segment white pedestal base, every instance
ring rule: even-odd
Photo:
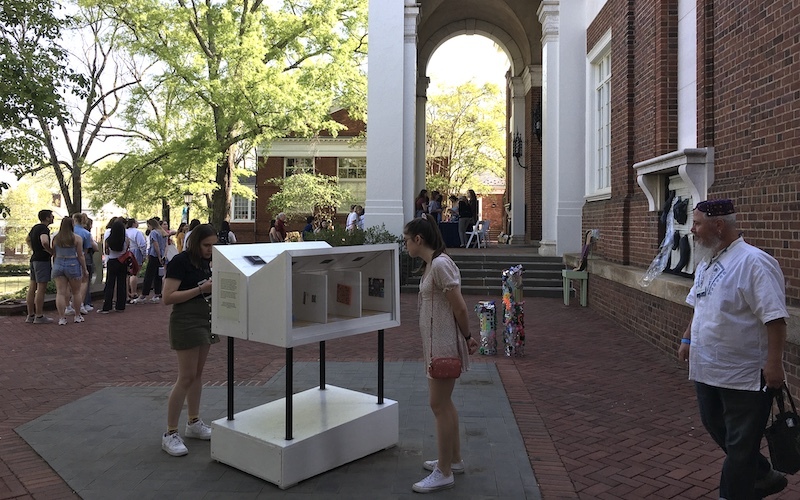
[[[285,399],[275,401],[235,414],[234,420],[220,419],[212,422],[211,458],[268,481],[286,489],[301,481],[399,443],[399,410],[397,401],[384,399],[384,405],[378,405],[376,396],[362,393],[326,384],[326,391],[314,388],[293,395],[293,440],[285,441]]]

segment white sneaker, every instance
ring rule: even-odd
[[[75,312],[74,308],[70,305],[67,305],[65,309],[65,315],[74,315],[75,313]]]
[[[437,467],[432,473],[422,480],[416,483],[412,486],[412,490],[416,492],[423,493],[438,491],[444,489],[452,488],[454,485],[454,478],[452,474],[448,477],[445,476]]]
[[[58,325],[66,325],[67,323],[67,319],[64,317],[63,317],[58,320]]]
[[[82,305],[81,312],[84,314],[90,312],[94,310],[94,307],[91,305],[84,305],[83,307]],[[85,310],[86,312],[83,311]]]
[[[156,296],[153,297],[153,298],[148,301],[151,303],[159,303],[160,301],[160,297]]]
[[[188,454],[188,450],[179,434],[176,432],[171,434],[165,433],[162,437],[162,449],[170,455],[173,456],[183,456]]]
[[[465,474],[465,465],[463,461],[451,464],[451,472],[454,474]],[[431,460],[423,462],[423,469],[431,471],[435,470],[438,465],[438,460]]]
[[[80,314],[76,314],[74,318],[74,322],[76,323],[80,323],[84,322],[84,319],[82,315]]]
[[[212,428],[204,423],[201,419],[192,424],[187,424],[185,430],[185,436],[188,438],[192,438],[204,440],[210,440],[211,438]]]

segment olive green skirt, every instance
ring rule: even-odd
[[[183,350],[219,342],[218,336],[211,333],[210,304],[201,299],[193,299],[186,302],[173,305],[169,323],[169,339],[171,348],[175,350]]]

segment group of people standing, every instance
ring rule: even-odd
[[[90,233],[92,221],[83,213],[77,213],[70,217],[65,217],[61,220],[58,231],[51,239],[49,226],[54,222],[53,212],[49,210],[41,210],[38,214],[39,223],[33,226],[28,235],[26,241],[32,251],[30,262],[30,281],[26,298],[27,314],[25,323],[48,324],[55,320],[44,315],[44,299],[48,282],[54,280],[57,288],[56,304],[59,325],[67,325],[67,314],[74,314],[74,323],[80,323],[84,321],[83,315],[92,310],[91,297],[88,287],[93,267],[91,263],[93,254],[98,248]]]
[[[415,217],[420,217],[425,214],[430,214],[437,223],[444,222],[458,223],[458,228],[460,247],[466,247],[468,240],[467,232],[472,230],[479,217],[479,201],[474,190],[469,189],[467,196],[449,195],[450,207],[445,208],[443,195],[437,191],[432,191],[429,198],[427,189],[422,189],[415,200]]]

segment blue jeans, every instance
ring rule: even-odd
[[[720,479],[719,496],[728,500],[755,500],[754,487],[756,479],[763,478],[771,469],[770,463],[760,452],[761,439],[769,417],[772,398],[772,392],[727,389],[696,382],[695,386],[702,423],[715,442],[719,445],[726,454]]]

